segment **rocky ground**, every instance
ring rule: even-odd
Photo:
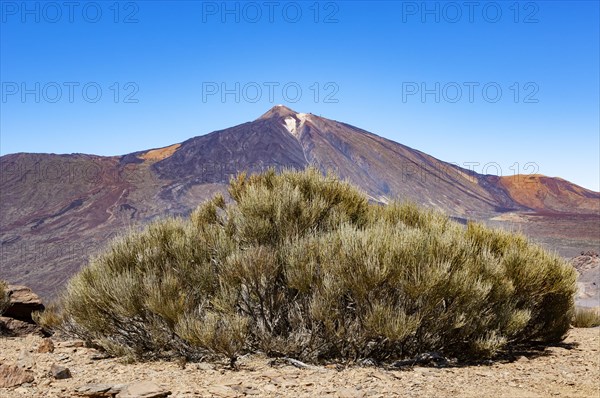
[[[17,371],[33,380],[12,388],[0,388],[0,398],[45,397],[102,396],[99,392],[109,390],[105,396],[130,397],[161,397],[170,392],[170,397],[241,397],[245,396],[266,397],[391,397],[395,396],[430,397],[600,397],[600,328],[586,329],[573,329],[563,345],[546,349],[538,354],[518,357],[513,361],[501,361],[483,365],[436,367],[411,367],[400,370],[369,366],[326,366],[299,368],[288,362],[273,363],[270,359],[255,355],[241,358],[239,370],[229,370],[225,364],[190,363],[184,366],[176,362],[160,362],[127,364],[118,359],[104,357],[96,350],[82,346],[81,342],[57,341],[52,344],[46,339],[35,335],[0,339],[0,381],[3,372]],[[55,376],[68,378],[58,380]]]
[[[107,358],[93,348],[84,347],[83,342],[42,337],[41,329],[32,323],[31,312],[43,307],[40,297],[24,286],[9,286],[11,305],[0,318],[0,363],[0,398],[37,397],[114,397],[118,398],[203,397],[380,397],[408,396],[415,397],[600,397],[600,328],[573,329],[563,344],[540,351],[531,350],[527,353],[516,353],[513,357],[489,363],[465,365],[445,364],[426,366],[405,366],[401,368],[352,365],[307,366],[282,360],[275,361],[256,354],[239,359],[239,369],[231,370],[224,364],[160,362],[126,364],[122,359]],[[570,260],[579,273],[577,303],[579,307],[600,308],[600,255],[590,250]]]

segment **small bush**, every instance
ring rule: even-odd
[[[220,194],[199,206],[187,220],[169,219],[153,223],[141,232],[133,232],[111,243],[108,249],[70,280],[61,304],[60,327],[87,340],[95,340],[111,353],[144,358],[179,356],[194,358],[223,355],[233,363],[240,353],[261,351],[273,356],[287,356],[309,361],[368,358],[388,360],[434,351],[450,356],[477,358],[491,356],[508,346],[529,341],[554,342],[563,338],[571,322],[576,273],[562,259],[528,242],[523,236],[490,229],[480,224],[459,225],[441,213],[421,209],[415,205],[395,203],[388,206],[370,205],[364,195],[348,184],[311,168],[302,172],[290,171],[237,177],[229,184],[230,204]]]
[[[55,329],[60,328],[63,323],[63,317],[64,313],[60,310],[58,305],[56,302],[52,302],[45,306],[44,311],[36,311],[32,312],[32,317],[33,321],[45,331],[50,332]]]
[[[6,282],[1,280],[0,281],[0,315],[2,315],[6,309],[7,309],[10,304],[10,298],[8,292],[8,286]]]
[[[576,308],[572,321],[572,326],[579,328],[588,328],[600,326],[600,312],[598,309],[582,308]]]

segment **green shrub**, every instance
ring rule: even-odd
[[[10,303],[10,299],[9,297],[7,287],[8,289],[7,283],[4,281],[0,280],[0,314],[1,316],[8,307]]]
[[[33,320],[37,325],[41,327],[43,331],[51,334],[53,330],[59,329],[63,325],[64,321],[64,317],[65,313],[60,310],[60,305],[55,301],[51,301],[50,303],[46,304],[44,310],[40,311],[34,311],[31,315]]]
[[[70,280],[62,301],[61,328],[88,340],[95,340],[110,352],[144,358],[183,356],[190,358],[225,356],[233,364],[240,353],[261,351],[273,356],[287,356],[309,361],[368,358],[388,360],[434,351],[454,357],[487,357],[508,346],[533,340],[552,343],[563,338],[571,322],[576,273],[558,257],[528,242],[523,236],[486,228],[480,224],[459,225],[440,213],[422,209],[412,204],[394,203],[388,206],[370,205],[364,195],[347,183],[313,169],[237,177],[230,182],[230,204],[220,194],[199,206],[187,220],[169,219],[153,223],[141,232],[133,232],[111,243],[108,249]]]
[[[572,321],[572,326],[579,328],[588,328],[600,326],[600,312],[598,309],[584,308],[576,308]]]

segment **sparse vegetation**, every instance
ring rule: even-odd
[[[575,311],[572,322],[572,326],[580,328],[588,328],[600,326],[600,312],[598,309],[588,308],[576,308]]]
[[[397,202],[386,207],[368,203],[366,197],[349,184],[311,169],[303,172],[287,171],[278,175],[273,170],[260,175],[241,175],[230,183],[231,204],[219,195],[199,206],[188,219],[166,219],[113,241],[107,250],[71,279],[61,302],[62,313],[53,315],[53,322],[60,318],[60,328],[88,340],[94,340],[113,354],[145,358],[184,356],[191,359],[213,355],[228,358],[232,364],[241,353],[255,351],[313,362],[329,359],[394,359],[432,351],[456,357],[489,357],[510,345],[529,341],[554,342],[563,338],[572,320],[576,273],[562,259],[528,242],[523,236],[486,228],[480,224],[459,225],[440,213]]]
[[[62,319],[63,312],[59,310],[58,304],[56,302],[52,302],[45,306],[44,311],[33,311],[31,315],[34,322],[44,330],[47,331],[51,331],[60,327],[63,323],[63,317]]]
[[[4,281],[0,280],[0,314],[1,316],[8,307],[10,303],[10,299],[8,293],[7,287],[7,283]]]

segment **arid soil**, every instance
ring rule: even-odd
[[[87,384],[126,384],[150,380],[171,393],[170,397],[241,397],[245,396],[266,397],[392,397],[396,396],[425,397],[600,397],[600,328],[573,329],[563,345],[545,349],[535,355],[517,356],[515,361],[499,361],[481,365],[438,367],[413,367],[402,370],[392,370],[381,367],[328,365],[301,369],[284,362],[273,363],[270,359],[256,355],[242,358],[238,370],[230,370],[224,365],[213,365],[206,363],[189,363],[182,368],[182,364],[175,362],[160,362],[127,364],[118,359],[97,359],[102,356],[94,349],[76,346],[73,342],[56,342],[53,353],[37,353],[42,337],[0,338],[0,364],[19,363],[34,370],[34,382],[8,389],[0,389],[0,397],[77,397],[76,389]],[[47,373],[54,363],[69,367],[72,377],[58,381]]]

